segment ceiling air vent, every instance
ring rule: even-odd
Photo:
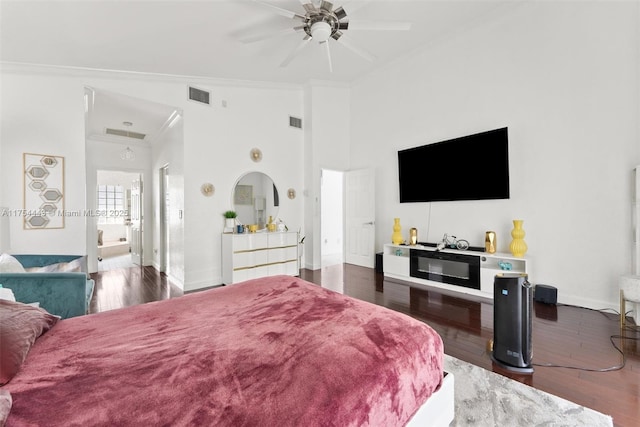
[[[208,105],[210,105],[210,92],[193,87],[189,86],[189,99],[198,102]]]
[[[302,119],[297,117],[289,116],[289,123],[290,127],[299,128],[297,129],[302,129]]]
[[[144,140],[146,136],[146,134],[119,129],[106,128],[105,133],[109,135],[113,135],[131,138],[142,140]]]

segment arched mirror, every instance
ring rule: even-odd
[[[257,224],[258,231],[266,228],[270,215],[276,222],[279,206],[279,196],[278,191],[272,179],[266,174],[259,172],[250,172],[240,177],[236,183],[233,193],[233,201],[234,209],[237,214],[238,221],[244,225]]]

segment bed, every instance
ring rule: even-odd
[[[17,373],[0,390],[9,395],[12,402],[6,426],[131,425],[214,426],[360,426],[449,425],[453,418],[453,375],[443,372],[443,345],[441,337],[427,325],[408,316],[325,289],[295,277],[277,276],[189,294],[178,298],[59,321],[48,319]]]

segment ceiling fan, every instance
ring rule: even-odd
[[[315,41],[325,46],[328,61],[329,71],[333,70],[329,41],[334,40],[368,61],[374,61],[376,56],[356,44],[343,33],[349,29],[374,30],[409,30],[412,24],[403,22],[384,22],[357,20],[351,23],[343,6],[335,8],[332,2],[322,0],[318,2],[311,0],[299,0],[304,8],[304,14],[299,13],[257,0],[252,1],[269,8],[280,15],[296,20],[296,26],[266,35],[247,38],[242,41],[246,43],[258,41],[282,35],[290,34],[292,30],[304,34],[302,41],[289,54],[279,66],[286,67],[302,50],[310,41]]]

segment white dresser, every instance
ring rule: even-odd
[[[223,283],[228,285],[251,279],[282,274],[295,276],[299,275],[298,254],[298,232],[260,232],[239,234],[222,233],[222,273]]]

